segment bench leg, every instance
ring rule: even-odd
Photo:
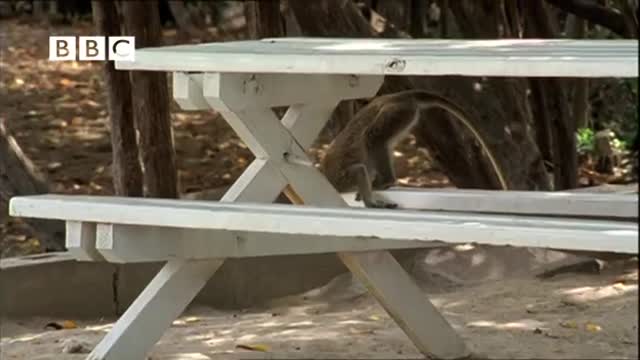
[[[93,360],[113,360],[144,359],[147,353],[171,324],[183,311],[223,263],[224,259],[189,261],[178,260],[170,261],[163,267],[115,324],[112,329],[91,352],[87,358]],[[224,201],[240,201],[252,198],[257,201],[272,202],[284,185],[284,181],[269,163],[258,159],[251,164],[234,185],[228,191],[223,198]]]
[[[144,359],[147,352],[159,339],[164,332],[181,313],[202,288],[214,273],[222,264],[224,260],[190,261],[183,261],[175,260],[167,263],[142,292],[115,324],[112,329],[91,352],[88,358],[93,360]]]

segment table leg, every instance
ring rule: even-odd
[[[221,201],[245,201],[272,202],[281,190],[287,187],[295,202],[304,202],[320,206],[348,206],[320,172],[312,165],[305,152],[327,121],[333,109],[340,100],[374,96],[382,82],[382,77],[275,75],[221,74],[190,75],[178,73],[174,75],[174,98],[183,106],[193,109],[208,105],[221,113],[257,158],[230,189]],[[219,259],[203,261],[172,261],[168,262],[90,355],[88,359],[141,359],[194,297],[224,261]],[[361,253],[339,253],[339,257],[352,272],[371,292],[424,355],[445,359],[463,358],[469,354],[462,340],[439,312],[422,293],[410,277],[386,250]],[[270,107],[292,105],[281,122],[276,117]]]
[[[205,91],[205,97],[211,105],[221,111],[231,125],[257,156],[263,156],[275,162],[289,185],[292,200],[320,206],[342,207],[348,205],[326,179],[312,164],[305,152],[327,121],[331,112],[327,110],[329,106],[335,106],[338,102],[333,99],[322,101],[322,97],[308,101],[308,105],[299,104],[289,110],[280,123],[269,108],[247,108],[245,104],[253,103],[246,94],[228,92],[225,96],[209,96]],[[469,352],[461,338],[388,251],[341,253],[337,254],[354,275],[363,283],[410,338],[422,353],[431,357],[443,359],[457,359],[469,357]],[[224,81],[218,76],[204,81],[205,86],[213,90]],[[280,86],[287,89],[286,76],[282,76]],[[335,89],[341,85],[341,78],[336,78]],[[238,101],[237,97],[243,97],[246,101]],[[287,161],[292,157],[296,161]],[[220,94],[220,90],[212,92]]]

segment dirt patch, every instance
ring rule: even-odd
[[[559,254],[507,248],[466,248],[444,250],[439,254],[421,255],[411,272],[424,291],[474,351],[496,359],[512,358],[527,359],[636,359],[638,355],[638,308],[637,261],[621,262],[609,265],[599,274],[568,274],[546,280],[537,279],[533,275]],[[305,293],[276,300],[263,307],[236,312],[194,307],[185,312],[164,335],[151,354],[152,360],[167,359],[361,358],[423,358],[404,334],[360,284],[347,274],[338,277],[325,286]],[[3,359],[83,359],[86,354],[63,354],[63,348],[71,343],[82,343],[88,349],[93,348],[111,327],[113,319],[80,322],[78,329],[62,330],[43,330],[45,324],[66,319],[30,318],[3,322],[1,344]],[[237,346],[252,346],[259,351],[245,350]]]

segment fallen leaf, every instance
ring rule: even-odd
[[[75,85],[76,83],[77,82],[64,78],[59,81],[59,84],[65,87],[71,87]]]
[[[73,329],[77,328],[77,324],[74,321],[70,320],[66,320],[59,323],[57,322],[52,322],[48,323],[45,325],[45,329],[49,329],[50,328],[55,330],[68,329]]]
[[[380,317],[377,315],[372,315],[368,318],[371,320],[376,321],[380,320]]]
[[[61,167],[63,165],[59,162],[52,162],[48,164],[47,163],[47,168],[49,171],[53,171]]]
[[[64,329],[73,329],[77,328],[77,324],[74,321],[70,320],[66,320],[62,322],[62,325]]]
[[[565,327],[563,328],[577,329],[578,327],[577,323],[574,321],[564,321],[560,323],[560,326]]]
[[[599,325],[592,323],[589,322],[585,324],[585,329],[590,332],[598,332],[602,330],[602,329]]]
[[[240,344],[236,345],[236,348],[248,350],[253,351],[267,352],[269,350],[267,346],[265,345],[260,344],[248,345],[243,344]]]

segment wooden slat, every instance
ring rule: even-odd
[[[487,190],[453,189],[423,189],[395,188],[390,190],[375,192],[383,199],[397,203],[403,209],[445,211],[457,211],[487,213],[504,213],[546,216],[550,215],[570,217],[602,217],[634,220],[638,219],[638,199],[636,195],[610,193],[568,192],[501,191]],[[351,206],[363,207],[362,201],[355,201],[355,193],[347,193],[342,195]]]
[[[331,252],[418,248],[442,246],[442,242],[429,243],[422,241],[398,241],[375,238],[353,237],[335,237],[248,232],[234,232],[204,229],[188,229],[110,224],[98,224],[97,250],[109,262],[119,263],[165,261],[173,259],[198,260],[220,258],[236,258],[262,256],[323,253]]]
[[[66,224],[66,246],[68,251],[73,255],[76,260],[83,261],[104,261],[103,257],[96,248],[96,224],[83,222],[67,221]]]
[[[10,203],[10,213],[14,216],[19,216],[105,223],[260,232],[305,235],[363,237],[378,237],[383,239],[432,241],[437,240],[450,243],[478,242],[486,244],[629,253],[638,253],[638,225],[634,223],[613,221],[580,220],[509,215],[497,215],[458,213],[444,213],[424,211],[369,209],[344,209],[274,204],[237,204],[199,201],[86,196],[40,195],[13,198]]]
[[[476,76],[555,77],[638,77],[637,40],[518,39],[480,40],[359,39],[307,38],[281,38],[256,41],[243,41],[137,49],[134,62],[116,61],[116,68],[130,70],[261,73],[376,75],[453,75]]]

